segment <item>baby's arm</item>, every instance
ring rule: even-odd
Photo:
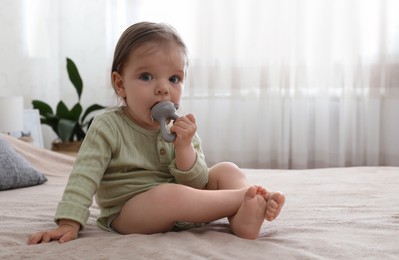
[[[79,223],[72,220],[63,219],[59,221],[59,225],[58,228],[49,231],[39,232],[32,235],[28,241],[28,244],[31,245],[41,243],[45,243],[49,242],[53,240],[57,240],[61,243],[67,242],[71,240],[73,240],[77,238],[79,229],[80,229],[80,225]]]
[[[174,143],[175,147],[175,151],[176,167],[181,171],[187,171],[191,169],[195,163],[197,158],[196,157],[196,153],[194,147],[192,143],[192,139],[195,134],[197,129],[196,122],[194,115],[190,114],[177,119],[174,124],[171,128],[171,132],[175,132],[177,137]]]
[[[179,159],[177,154],[179,152],[175,149],[176,156],[169,166],[170,173],[175,177],[176,183],[181,184],[192,187],[198,189],[203,189],[208,182],[208,176],[209,170],[206,164],[204,154],[201,147],[201,139],[196,132],[193,137],[191,146],[193,148],[195,155],[195,159],[194,163],[191,168],[187,170],[183,170],[183,171],[178,168],[177,161]],[[185,157],[180,157],[180,159],[183,158]]]
[[[93,196],[97,190],[102,177],[109,162],[111,145],[110,139],[105,138],[115,136],[112,131],[109,121],[105,116],[95,118],[84,140],[84,142],[77,157],[72,171],[69,177],[68,183],[65,188],[63,197],[57,208],[55,219],[59,226],[55,229],[34,234],[29,240],[28,244],[46,243],[52,240],[58,240],[63,243],[77,238],[78,232],[86,223],[90,213],[89,208],[92,203]],[[99,138],[104,138],[100,142]]]

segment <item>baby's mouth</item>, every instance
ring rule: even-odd
[[[154,103],[150,108],[151,111],[155,106],[161,102],[163,101],[158,101]],[[179,104],[178,103],[174,103],[172,102],[174,106],[176,109],[176,111],[179,107]]]
[[[154,103],[150,108],[151,111],[158,103],[159,103],[161,102],[158,101]]]

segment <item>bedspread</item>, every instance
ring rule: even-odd
[[[244,169],[250,182],[254,184],[263,185],[266,189],[279,190],[286,194],[286,203],[279,217],[275,221],[263,223],[259,238],[253,241],[239,238],[231,234],[226,218],[219,220],[202,227],[182,232],[170,232],[151,235],[119,235],[100,230],[95,223],[99,210],[95,204],[91,206],[91,214],[86,228],[81,231],[78,239],[64,244],[54,242],[30,246],[25,245],[29,235],[37,231],[56,227],[52,219],[58,202],[61,198],[74,158],[31,146],[8,138],[16,150],[47,176],[49,181],[41,185],[0,192],[0,259],[38,258],[43,259],[186,259],[357,259],[399,259],[399,168],[391,167],[362,167],[295,170]]]

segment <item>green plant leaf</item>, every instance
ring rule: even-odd
[[[56,116],[60,119],[70,119],[70,112],[69,110],[63,101],[59,101],[59,102],[56,109]]]
[[[73,141],[73,136],[75,128],[75,127],[77,123],[76,121],[72,121],[67,119],[60,119],[58,123],[58,127],[57,127],[59,138],[64,142]]]
[[[37,100],[33,100],[32,103],[34,109],[38,109],[41,116],[47,117],[46,116],[46,114],[53,114],[53,110],[52,109],[47,103]]]
[[[80,117],[83,110],[82,105],[81,107],[80,103],[78,103],[70,110],[70,114],[69,119],[73,120],[77,122],[78,122]]]
[[[70,111],[63,101],[59,101],[54,112],[50,106],[44,102],[37,100],[32,101],[33,107],[39,110],[41,117],[41,124],[49,125],[57,135],[63,142],[78,140],[83,140],[93,118],[88,119],[89,114],[95,111],[106,108],[107,107],[96,104],[90,105],[83,114],[83,108],[80,101],[83,89],[83,83],[78,70],[74,62],[70,59],[66,57],[67,65],[67,70],[69,78],[76,90],[78,95],[78,101]]]
[[[50,126],[57,135],[58,137],[58,132],[57,128],[59,119],[55,116],[52,109],[47,103],[37,100],[33,100],[32,103],[34,109],[38,109],[41,116],[40,120],[42,125],[43,124]]]
[[[51,127],[55,133],[59,136],[57,126],[58,128],[58,123],[59,119],[55,116],[52,114],[46,114],[44,118],[43,116],[41,119],[41,124],[45,124]]]
[[[78,99],[80,100],[83,88],[83,83],[78,70],[75,64],[71,59],[67,58],[66,57],[67,65],[67,70],[69,77],[70,80],[75,87],[76,90],[78,95]]]
[[[81,124],[83,124],[84,123],[87,116],[92,112],[106,108],[106,107],[96,104],[94,104],[87,108],[83,115],[81,120]]]

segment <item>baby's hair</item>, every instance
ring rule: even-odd
[[[129,56],[129,54],[143,44],[151,42],[154,43],[158,43],[173,42],[180,46],[186,55],[188,55],[187,48],[185,44],[178,33],[172,26],[162,23],[143,22],[139,22],[128,27],[122,34],[115,48],[114,57],[112,66],[112,70],[111,74],[114,72],[122,73],[123,66]]]

